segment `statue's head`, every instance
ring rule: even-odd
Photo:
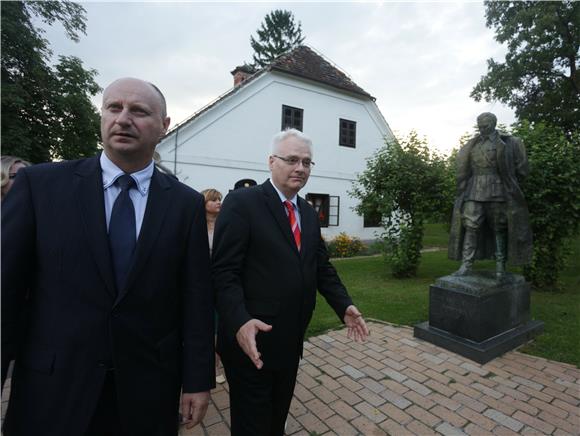
[[[494,114],[489,112],[481,113],[477,118],[477,123],[479,131],[483,135],[488,135],[494,132],[497,124],[497,118]]]

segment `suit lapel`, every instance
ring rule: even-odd
[[[73,187],[80,209],[83,226],[88,242],[88,247],[92,254],[102,278],[106,285],[107,291],[114,297],[116,292],[107,232],[102,177],[102,172],[98,156],[80,162],[75,172]]]
[[[286,240],[294,249],[297,255],[299,254],[290,226],[288,216],[287,216],[283,205],[278,194],[275,190],[270,181],[266,181],[262,185],[266,203],[268,208],[273,216]]]
[[[136,278],[140,273],[153,248],[154,243],[160,232],[167,211],[171,202],[170,190],[171,186],[167,180],[165,180],[155,167],[151,182],[147,203],[133,261],[127,278],[126,285],[119,292],[116,304],[124,297],[132,286]]]

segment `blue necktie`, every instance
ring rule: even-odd
[[[129,194],[131,188],[135,187],[135,181],[130,175],[124,174],[118,178],[115,182],[121,190],[114,203],[109,224],[109,241],[117,287],[117,291],[120,292],[124,285],[128,274],[136,244],[136,230],[135,211],[134,206]]]

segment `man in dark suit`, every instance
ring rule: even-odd
[[[204,201],[200,194],[155,169],[152,158],[155,146],[168,127],[165,101],[160,91],[149,82],[129,78],[117,80],[104,90],[101,129],[104,152],[93,158],[34,166],[19,172],[13,188],[2,205],[2,365],[15,358],[10,397],[4,428],[4,435],[140,435],[177,435],[180,395],[183,419],[190,427],[201,421],[207,409],[210,389],[214,387],[213,310]]]
[[[226,197],[216,223],[214,238],[213,279],[219,317],[217,348],[222,360],[230,388],[231,426],[233,436],[282,435],[295,384],[299,360],[302,354],[304,335],[314,309],[317,288],[348,327],[349,337],[363,341],[369,333],[361,314],[356,308],[330,262],[321,235],[317,214],[309,204],[297,195],[308,179],[313,165],[311,141],[299,131],[292,129],[280,133],[274,137],[269,163],[272,178],[261,185],[233,191]]]

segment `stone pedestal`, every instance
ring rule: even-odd
[[[429,321],[416,325],[414,329],[414,336],[442,347],[482,364],[526,342],[543,331],[543,322],[530,320],[530,287],[522,276],[506,273],[501,280],[496,279],[494,272],[482,271],[466,276],[446,276],[438,279],[435,284],[430,286]]]

